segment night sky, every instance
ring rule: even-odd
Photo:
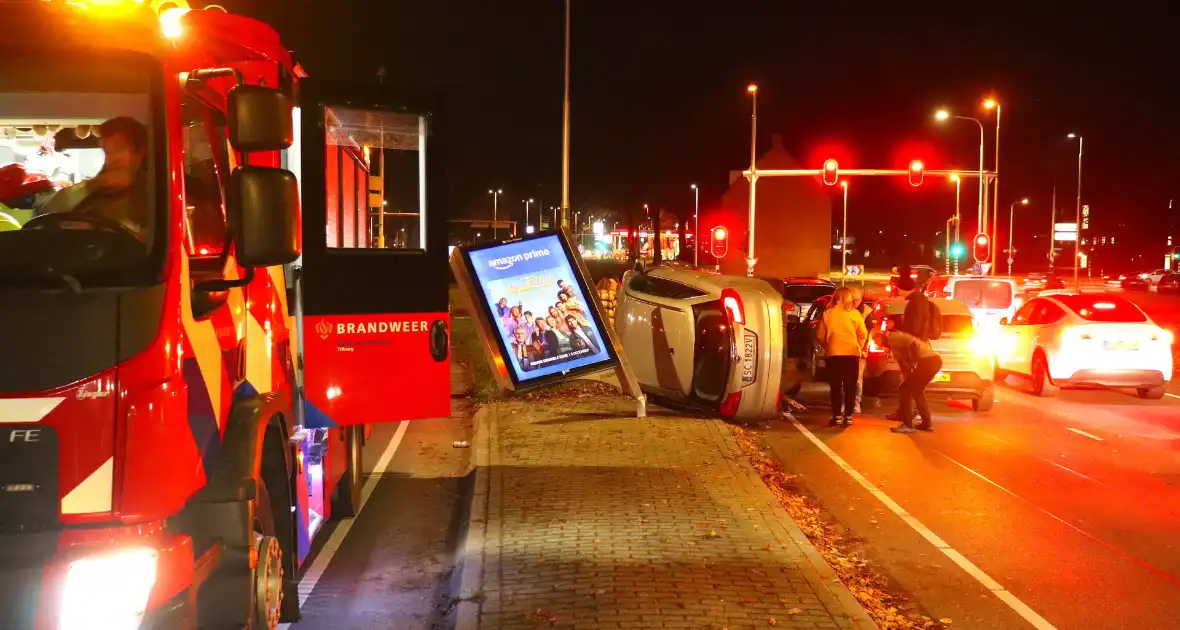
[[[937,125],[932,114],[940,107],[984,120],[989,169],[994,155],[994,114],[979,108],[984,97],[993,95],[1004,104],[1000,172],[1001,216],[1006,223],[1008,203],[1025,195],[1033,201],[1018,212],[1017,247],[1049,229],[1049,199],[1056,181],[1059,208],[1073,214],[1078,146],[1064,137],[1073,130],[1086,137],[1082,200],[1091,206],[1094,233],[1117,233],[1132,242],[1163,244],[1169,198],[1176,197],[1180,214],[1180,91],[1175,34],[1162,11],[1093,11],[1074,3],[1024,3],[1019,11],[996,3],[979,12],[966,6],[919,3],[909,12],[842,3],[772,1],[672,3],[573,0],[573,38],[571,200],[575,209],[650,204],[691,213],[692,181],[702,184],[702,206],[718,202],[730,170],[748,165],[749,104],[746,83],[759,83],[759,150],[769,147],[771,133],[783,133],[790,152],[817,168],[831,155],[842,154],[841,167],[905,168],[910,159],[923,159],[929,168],[977,169],[979,130],[971,121]],[[389,82],[442,90],[450,107],[452,214],[463,218],[490,212],[489,187],[504,187],[503,207],[523,214],[523,197],[539,197],[547,207],[560,201],[563,2],[559,0],[476,1],[226,0],[226,8],[272,22],[311,74],[373,81],[377,67],[386,66]],[[907,232],[932,240],[954,208],[954,185],[930,178],[917,190],[898,179],[859,179],[850,183],[850,233]],[[964,213],[974,219],[975,186],[963,184]]]

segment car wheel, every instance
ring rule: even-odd
[[[1154,400],[1163,398],[1165,391],[1164,387],[1160,386],[1154,386],[1150,387],[1141,387],[1137,389],[1137,393],[1140,398]]]
[[[981,392],[980,397],[972,400],[972,409],[977,412],[986,412],[992,410],[995,400],[994,386],[990,385]]]
[[[1046,359],[1042,353],[1038,353],[1034,358],[1032,366],[1032,373],[1033,393],[1038,396],[1043,397],[1051,397],[1056,396],[1060,388],[1051,382],[1050,374]]]
[[[1004,384],[1009,374],[1009,373],[999,367],[998,361],[993,361],[993,382],[999,384]]]

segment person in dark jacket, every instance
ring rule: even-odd
[[[931,311],[931,302],[923,292],[907,267],[902,270],[898,282],[899,295],[907,300],[903,321],[901,326],[902,330],[924,341],[929,341],[929,318]]]

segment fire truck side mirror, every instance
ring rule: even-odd
[[[295,174],[283,169],[247,165],[237,168],[231,176],[228,207],[238,263],[246,267],[266,267],[291,263],[297,259],[301,252],[299,193]]]
[[[230,88],[227,98],[228,131],[231,144],[236,150],[244,152],[277,151],[290,147],[293,141],[293,127],[292,104],[288,97],[280,90],[245,84]]]

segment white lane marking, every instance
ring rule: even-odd
[[[358,508],[356,517],[339,522],[298,585],[300,605],[302,607],[323,575],[332,559],[366,504],[375,487],[387,469],[409,426],[408,422],[402,421],[362,488],[361,504]],[[279,629],[289,628],[289,624],[280,624]]]
[[[1174,398],[1180,399],[1180,395],[1173,394],[1169,393],[1164,394],[1169,397]]]
[[[1055,630],[1055,627],[992,578],[976,565],[944,541],[936,534],[864,477],[822,441],[796,420],[792,420],[792,424],[811,442],[870,493],[919,534],[942,552],[952,561],[1034,627],[1040,630]]]
[[[1061,469],[1079,477],[1098,483],[1092,478],[1082,473],[1065,466],[1058,463],[1038,458],[1051,464]]]
[[[1082,430],[1075,428],[1071,427],[1067,427],[1067,430],[1075,433],[1092,439],[1098,441],[1104,441],[1104,439],[1100,437]]]

